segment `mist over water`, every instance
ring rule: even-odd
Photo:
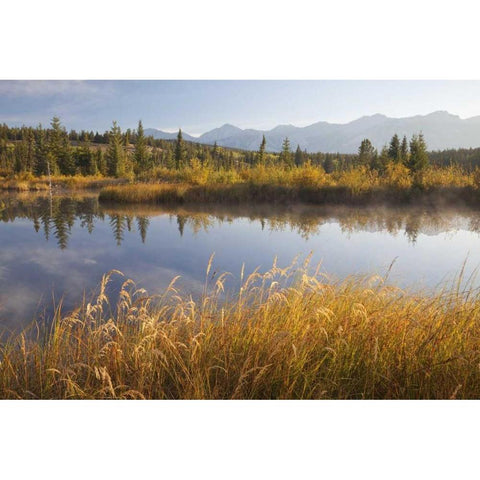
[[[480,212],[468,209],[443,209],[438,211],[413,208],[377,208],[325,207],[298,205],[287,207],[258,206],[126,207],[99,204],[96,195],[58,196],[50,200],[48,196],[20,194],[0,196],[0,325],[10,328],[25,326],[35,317],[51,318],[53,304],[62,300],[64,312],[81,302],[84,291],[89,299],[107,271],[117,269],[152,294],[160,293],[176,275],[181,275],[178,285],[194,295],[200,295],[203,289],[207,264],[211,255],[215,254],[211,275],[232,272],[226,287],[237,287],[243,263],[247,274],[258,268],[262,271],[269,269],[277,256],[279,266],[287,266],[298,255],[300,264],[310,253],[312,270],[320,263],[322,271],[334,279],[341,279],[349,275],[385,274],[394,260],[388,280],[409,288],[432,288],[453,280],[467,258],[465,282],[480,263]],[[124,279],[115,275],[108,291],[113,297]],[[480,282],[472,280],[476,287]]]

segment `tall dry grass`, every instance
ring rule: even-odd
[[[119,179],[99,176],[80,176],[82,175],[70,176],[55,175],[51,177],[52,186],[57,189],[68,190],[78,190],[99,189],[106,186],[126,183],[127,179]],[[0,179],[0,190],[6,190],[22,192],[27,191],[45,191],[49,189],[50,181],[48,176],[35,177],[29,173],[23,173],[10,178]]]
[[[386,165],[385,171],[381,173],[366,166],[361,166],[327,174],[323,169],[308,162],[300,167],[285,167],[273,165],[258,165],[253,167],[227,170],[215,170],[207,166],[203,166],[197,161],[187,167],[177,170],[157,168],[147,177],[143,178],[144,182],[122,186],[104,188],[100,195],[100,200],[124,203],[166,203],[227,202],[231,203],[248,202],[265,202],[282,203],[298,201],[317,204],[400,203],[442,203],[442,197],[449,203],[459,203],[478,204],[480,198],[478,172],[469,173],[457,166],[441,168],[430,167],[420,174],[412,175],[404,165],[392,163]]]
[[[270,271],[241,278],[241,285],[234,296],[224,294],[225,274],[205,286],[205,294],[198,301],[177,290],[174,281],[163,295],[154,299],[128,281],[123,285],[118,303],[110,306],[105,292],[111,273],[104,277],[98,297],[65,316],[58,310],[50,330],[46,332],[37,326],[5,340],[0,349],[0,397],[5,398],[105,399],[109,398],[162,399],[423,399],[480,398],[480,299],[478,291],[461,291],[458,287],[428,295],[406,293],[376,277],[330,282],[320,274],[308,275],[306,266],[282,268],[274,265]],[[214,276],[209,270],[206,278]]]

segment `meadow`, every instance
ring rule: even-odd
[[[109,280],[121,273],[113,271],[104,277],[97,296],[65,314],[59,304],[53,324],[46,328],[37,323],[21,333],[4,334],[0,348],[0,397],[14,399],[480,399],[480,295],[477,289],[460,289],[461,281],[435,293],[409,293],[389,284],[384,277],[375,276],[333,281],[317,272],[308,274],[308,262],[283,268],[276,265],[263,274],[256,272],[244,279],[236,292],[225,293],[226,274],[216,277],[208,265],[204,293],[198,300],[175,288],[175,278],[163,294],[154,298],[128,280],[124,281],[118,304],[111,304],[106,293]]]

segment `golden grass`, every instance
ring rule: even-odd
[[[99,176],[62,176],[58,175],[51,177],[52,187],[56,189],[71,190],[98,189],[110,185],[116,185],[127,182],[125,180]],[[23,174],[15,177],[0,179],[0,190],[6,190],[22,192],[23,191],[44,191],[49,189],[50,180],[47,176],[37,177],[27,174]]]
[[[256,273],[242,280],[236,295],[228,298],[224,295],[225,274],[219,277],[198,301],[176,290],[173,283],[161,297],[150,299],[130,281],[125,281],[117,306],[108,305],[105,288],[111,274],[104,277],[98,297],[65,316],[58,312],[50,332],[44,333],[37,327],[8,338],[0,348],[0,397],[5,398],[61,398],[92,399],[99,398],[200,399],[425,399],[480,398],[480,297],[478,292],[462,292],[457,288],[428,295],[410,294],[385,284],[381,278],[349,279],[340,283],[329,282],[324,276],[307,274],[306,266],[281,269],[275,265],[265,274]]]
[[[114,187],[107,187],[101,191],[99,200],[122,203],[170,203],[227,202],[231,203],[252,202],[271,202],[275,203],[302,202],[317,204],[354,204],[389,203],[394,204],[416,202],[434,204],[439,203],[458,203],[479,204],[480,172],[468,173],[457,166],[442,168],[428,168],[420,175],[412,176],[406,167],[400,164],[388,164],[383,174],[364,166],[327,174],[322,168],[316,167],[308,163],[300,167],[288,168],[277,166],[258,166],[233,170],[214,170],[195,163],[191,166],[176,171],[163,168],[154,169],[148,177],[139,177],[144,182]]]

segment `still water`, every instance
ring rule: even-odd
[[[277,256],[279,266],[287,266],[297,254],[302,259],[312,252],[311,264],[315,266],[320,262],[322,271],[337,279],[353,274],[385,273],[395,259],[389,279],[407,288],[430,288],[452,280],[467,259],[466,278],[480,265],[480,212],[466,209],[432,210],[409,208],[396,209],[336,208],[297,206],[280,208],[266,206],[242,207],[203,206],[189,207],[124,207],[99,204],[96,195],[65,197],[18,195],[0,196],[0,326],[17,327],[28,323],[35,317],[49,317],[53,303],[63,299],[64,309],[71,308],[81,300],[83,293],[90,297],[106,272],[116,268],[152,294],[161,292],[177,274],[182,276],[178,285],[195,295],[203,289],[207,264],[211,254],[215,254],[212,272],[231,272],[230,285],[234,286],[244,262],[246,274],[257,267],[266,271]]]

